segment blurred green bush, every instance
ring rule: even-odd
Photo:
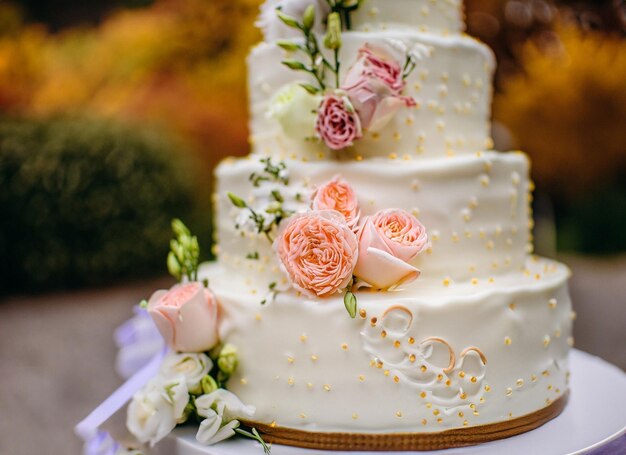
[[[57,118],[29,120],[0,120],[0,292],[32,291],[100,284],[117,279],[126,279],[165,270],[165,262],[170,236],[170,219],[174,216],[190,221],[190,226],[208,240],[209,218],[208,197],[202,197],[207,206],[203,207],[198,200],[204,191],[196,188],[197,176],[192,165],[168,138],[159,133],[109,121],[84,118]]]

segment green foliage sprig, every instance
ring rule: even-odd
[[[184,224],[180,219],[173,219],[171,225],[174,233],[177,237],[170,241],[170,251],[167,257],[167,266],[170,274],[179,281],[186,277],[189,281],[197,281],[198,277],[198,267],[200,254],[200,250],[197,237],[192,235],[188,228]]]
[[[271,157],[259,159],[264,166],[263,172],[259,173],[254,172],[250,174],[249,179],[255,187],[259,187],[262,181],[273,181],[281,183],[284,185],[289,185],[289,179],[285,162],[281,161],[276,164],[272,163]]]
[[[277,9],[277,14],[280,20],[286,25],[301,31],[304,38],[304,44],[287,40],[281,40],[277,42],[280,47],[290,52],[300,51],[307,55],[309,61],[305,63],[296,59],[283,60],[283,64],[292,70],[305,72],[311,75],[315,79],[317,86],[310,84],[301,84],[303,88],[313,94],[325,91],[327,87],[325,79],[327,69],[335,75],[335,87],[339,87],[339,62],[338,55],[341,44],[341,21],[339,12],[332,12],[327,19],[327,33],[324,39],[324,46],[334,52],[334,62],[330,62],[323,54],[317,38],[313,30],[315,22],[315,7],[311,4],[305,11],[301,22]]]
[[[270,194],[272,200],[265,210],[265,215],[249,206],[242,198],[230,192],[227,193],[228,198],[234,206],[241,209],[245,209],[249,211],[249,219],[254,223],[257,234],[262,234],[267,238],[270,243],[273,243],[272,231],[279,225],[282,220],[292,215],[294,211],[285,210],[283,206],[284,198],[278,190],[272,190]],[[238,230],[241,227],[237,225],[235,226]]]
[[[240,428],[235,428],[234,431],[238,434],[247,438],[252,439],[258,442],[262,445],[265,455],[271,455],[271,450],[267,443],[263,439],[256,428],[250,427],[251,431],[247,431]]]

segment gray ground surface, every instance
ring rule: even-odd
[[[167,278],[100,290],[72,292],[36,297],[16,297],[0,302],[0,417],[0,455],[33,455],[38,454],[71,455],[80,453],[81,443],[72,435],[72,427],[121,383],[113,371],[115,351],[112,336],[114,328],[131,316],[132,306],[157,288],[170,285]],[[601,260],[568,257],[563,259],[572,267],[574,274],[571,290],[578,317],[574,328],[577,348],[599,355],[626,370],[626,257]]]

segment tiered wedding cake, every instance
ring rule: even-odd
[[[262,18],[267,40],[252,50],[249,60],[252,153],[245,159],[224,161],[217,170],[217,224],[219,262],[205,270],[222,309],[220,337],[239,348],[239,369],[227,386],[246,403],[257,407],[253,420],[274,440],[319,448],[391,447],[450,446],[459,441],[502,437],[531,429],[558,414],[568,392],[568,354],[571,344],[572,312],[566,284],[569,272],[563,265],[532,255],[529,161],[522,152],[489,152],[491,86],[494,58],[487,46],[462,33],[462,6],[459,0],[364,0],[351,14],[351,29],[340,35],[338,85],[348,117],[338,120],[338,113],[330,112],[330,126],[324,117],[333,75],[333,39],[326,1],[269,1],[264,11],[284,3],[283,12],[301,24],[306,5],[315,4],[314,33],[331,48],[322,51],[329,62],[325,87],[315,87],[315,77],[294,62],[309,64],[308,55],[284,42],[303,43],[296,35],[303,30],[269,17]],[[352,291],[345,295],[345,282],[326,290],[315,279],[342,279],[339,258],[351,245],[329,250],[314,211],[334,206],[356,233],[360,251]],[[412,222],[394,219],[399,213],[412,215],[425,227],[428,241],[403,258],[404,250],[415,238],[394,238],[402,248],[392,246],[395,222],[403,236]],[[438,433],[449,429],[471,429],[429,439],[395,433]],[[369,78],[396,88],[373,88],[361,96]],[[269,241],[262,231],[271,227],[277,208],[280,216]],[[356,300],[356,317],[350,318],[345,309]],[[290,222],[289,214],[308,211],[309,215]],[[352,111],[361,119],[346,132]],[[396,76],[394,65],[413,71]],[[496,423],[482,432],[471,427]],[[307,83],[307,91],[293,84]],[[263,221],[250,216],[252,209]]]
[[[173,352],[166,356],[156,377],[135,394],[128,409],[127,426],[138,442],[156,444],[178,424],[200,419],[196,440],[207,445],[233,435],[240,422],[246,429],[239,434],[266,441],[321,449],[414,450],[461,446],[511,436],[537,427],[560,413],[568,396],[568,359],[573,315],[566,285],[569,270],[559,263],[532,256],[529,163],[523,152],[490,152],[489,124],[494,57],[487,47],[463,33],[461,0],[267,0],[258,21],[266,37],[249,56],[252,152],[246,159],[226,159],[216,171],[217,262],[197,269],[198,241],[177,221],[168,267],[184,283],[153,295],[146,307]],[[131,383],[140,385],[145,378],[135,376]]]

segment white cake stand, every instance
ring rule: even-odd
[[[574,349],[570,357],[571,387],[569,402],[561,415],[537,429],[514,437],[465,448],[420,452],[387,452],[399,455],[426,455],[430,454],[451,455],[457,454],[474,455],[526,455],[530,454],[549,455],[570,455],[596,452],[601,455],[626,454],[626,373],[599,358]],[[236,438],[208,447],[202,446],[196,442],[194,428],[182,428],[177,430],[166,440],[153,449],[150,455],[263,455],[263,451],[259,444],[253,441]],[[331,452],[272,445],[272,455],[340,454],[345,455],[374,455],[382,452]]]

